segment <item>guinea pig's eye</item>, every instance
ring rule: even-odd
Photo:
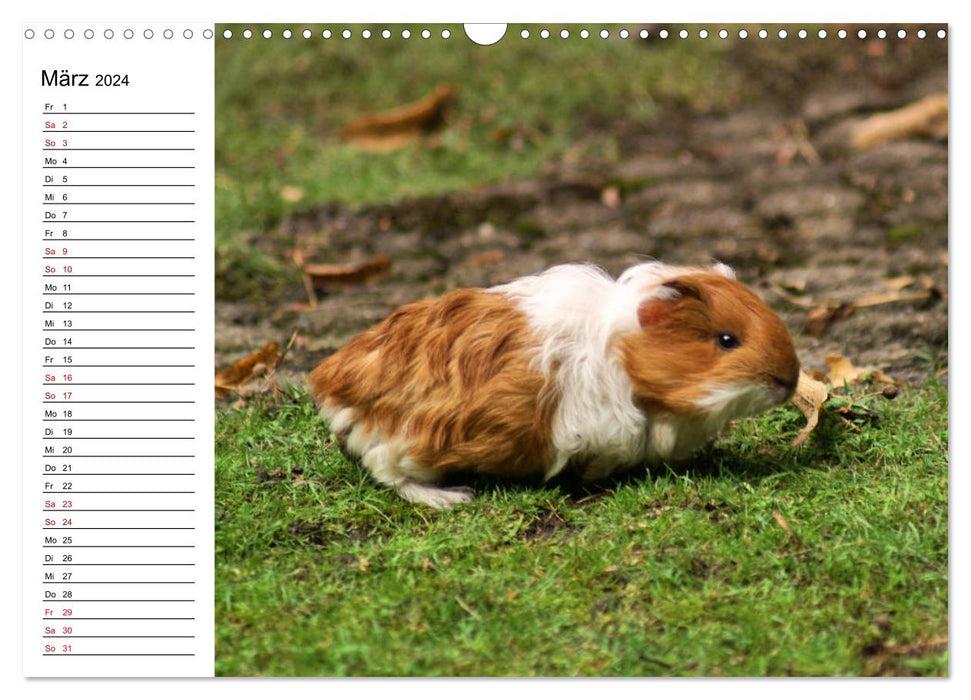
[[[721,348],[725,350],[731,350],[740,346],[741,344],[737,337],[730,333],[723,333],[725,332],[716,334],[716,341]]]

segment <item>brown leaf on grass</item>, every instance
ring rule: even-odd
[[[304,263],[302,267],[303,271],[310,279],[315,289],[342,288],[364,285],[372,283],[388,272],[392,265],[392,260],[389,256],[381,254],[357,264],[330,264]]]
[[[772,516],[777,523],[791,539],[797,551],[802,549],[802,543],[799,537],[793,530],[783,515],[778,511],[773,511]]]
[[[873,367],[856,368],[845,356],[837,354],[825,355],[825,360],[829,368],[828,377],[834,388],[841,387],[845,384],[857,384],[862,381],[871,380],[900,387],[901,384],[878,369]]]
[[[273,369],[282,357],[279,353],[279,345],[275,342],[269,342],[257,352],[227,368],[215,371],[215,390],[216,398],[227,398],[232,391],[236,390],[243,385]]]
[[[279,195],[282,200],[289,203],[295,203],[302,200],[305,194],[304,188],[288,185],[281,188]]]
[[[873,147],[881,144],[914,136],[928,136],[934,138],[943,138],[947,136],[948,96],[944,93],[937,93],[895,110],[871,116],[856,126],[851,137],[852,148],[859,150]]]
[[[494,265],[502,261],[505,255],[504,251],[499,249],[485,251],[471,256],[459,263],[458,267],[464,268],[473,267],[480,267]]]
[[[433,93],[420,100],[389,111],[365,115],[354,120],[340,130],[340,136],[343,141],[361,150],[372,152],[385,152],[397,149],[420,139],[427,134],[442,126],[447,108],[456,96],[456,91],[451,85],[443,84],[435,88]]]
[[[801,370],[795,393],[790,401],[800,410],[807,420],[807,424],[801,429],[792,443],[793,448],[803,444],[818,423],[821,409],[828,396],[826,385],[819,381],[813,379]]]
[[[835,305],[828,305],[816,308],[808,313],[805,326],[808,332],[813,336],[818,338],[823,336],[834,322],[844,319],[851,315],[857,306],[852,302],[846,302]]]

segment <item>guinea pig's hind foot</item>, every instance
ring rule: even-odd
[[[471,501],[474,496],[474,491],[468,487],[443,487],[432,484],[409,480],[397,483],[395,487],[398,493],[405,499],[411,502],[423,504],[438,510],[449,508],[459,503]]]

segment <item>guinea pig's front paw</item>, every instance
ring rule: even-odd
[[[450,508],[459,503],[471,501],[474,496],[474,491],[468,487],[443,487],[431,484],[414,481],[405,481],[396,485],[396,490],[402,497],[411,502],[423,504],[438,510]]]

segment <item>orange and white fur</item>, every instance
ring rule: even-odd
[[[783,322],[723,264],[707,268],[672,267],[654,261],[629,268],[615,281],[596,266],[564,265],[490,289],[462,289],[404,306],[321,363],[310,375],[312,393],[343,449],[362,463],[379,482],[393,487],[406,499],[441,509],[472,498],[469,487],[444,487],[443,480],[457,472],[480,472],[498,477],[553,476],[568,467],[578,469],[585,479],[599,479],[621,469],[683,457],[705,444],[732,419],[761,412],[787,400],[796,386],[799,365],[790,335]]]

